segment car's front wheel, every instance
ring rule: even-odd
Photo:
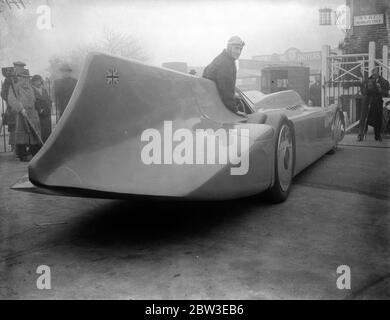
[[[267,192],[267,197],[271,202],[276,203],[282,202],[286,200],[289,194],[291,188],[295,163],[295,141],[294,132],[291,124],[285,119],[279,126],[275,149],[274,176],[274,184]]]

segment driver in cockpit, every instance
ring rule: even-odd
[[[215,82],[220,96],[226,107],[231,111],[235,113],[243,111],[243,106],[240,98],[235,95],[235,91],[236,75],[237,71],[235,62],[240,56],[245,43],[239,36],[233,36],[228,40],[227,47],[204,69],[203,77]]]

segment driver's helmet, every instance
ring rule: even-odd
[[[229,46],[236,45],[240,46],[242,48],[245,44],[245,42],[238,36],[232,36],[228,41],[227,45]]]

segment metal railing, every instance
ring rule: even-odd
[[[376,66],[379,68],[379,72],[385,79],[389,81],[390,79],[390,60],[388,60],[387,65],[384,61],[384,59],[375,59],[374,61]]]
[[[347,80],[351,82],[361,82],[368,73],[368,54],[353,54],[349,55],[331,55],[329,58],[330,74],[329,78],[330,82],[344,82]]]
[[[369,56],[368,54],[351,54],[339,55],[333,54],[328,56],[327,61],[327,78],[324,84],[325,105],[335,104],[340,105],[342,109],[346,114],[348,124],[355,122],[360,112],[361,104],[361,85],[364,79],[368,76],[369,62],[368,60]]]
[[[390,76],[389,63],[389,51],[387,46],[383,46],[382,59],[376,58],[375,42],[370,42],[368,53],[350,54],[331,54],[329,46],[323,46],[322,53],[323,53],[322,62],[322,107],[332,104],[339,104],[347,114],[349,122],[356,124],[359,117],[363,97],[361,93],[361,85],[368,77],[374,67],[379,67],[379,72],[385,79],[389,80]]]

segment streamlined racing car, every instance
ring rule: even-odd
[[[335,104],[325,108],[307,106],[296,92],[290,90],[266,95],[258,94],[254,102],[244,92],[240,92],[243,110],[237,115],[226,108],[219,97],[215,84],[210,80],[101,53],[93,53],[88,56],[76,87],[66,109],[50,137],[29,164],[28,175],[12,187],[17,190],[57,195],[105,198],[128,198],[134,196],[177,198],[193,200],[223,200],[255,195],[264,192],[274,202],[285,201],[290,191],[293,177],[326,153],[334,151],[342,138],[345,126],[342,112]]]

